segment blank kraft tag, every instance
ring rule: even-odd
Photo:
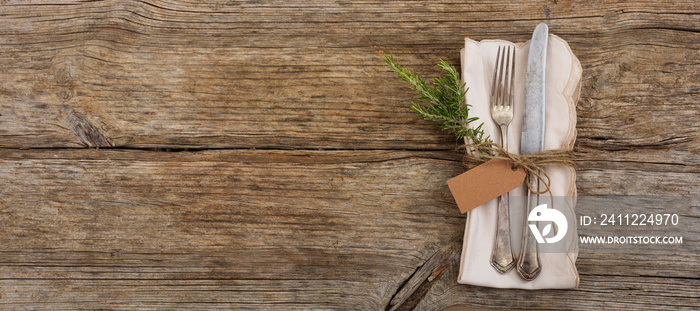
[[[448,185],[461,213],[464,213],[476,207],[486,203],[514,189],[523,184],[526,176],[524,169],[520,168],[513,170],[510,163],[502,160],[494,159],[486,162],[474,168],[447,181]]]

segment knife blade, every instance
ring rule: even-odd
[[[548,28],[546,24],[541,23],[535,29],[530,45],[526,73],[523,120],[521,139],[521,154],[532,154],[543,151],[544,147],[545,107],[545,77]]]
[[[535,29],[530,44],[526,74],[523,120],[520,151],[522,155],[538,153],[544,150],[545,118],[545,81],[546,59],[548,36],[548,26],[540,22]],[[518,273],[526,280],[534,280],[539,274],[542,268],[538,250],[537,242],[527,223],[527,218],[530,213],[539,203],[539,195],[533,195],[528,189],[527,212],[525,216],[525,225],[523,229],[523,239],[521,245],[521,250],[517,266]],[[530,182],[531,188],[539,190],[539,181],[535,178],[531,178]]]

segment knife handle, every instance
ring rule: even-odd
[[[523,235],[521,245],[521,250],[517,266],[518,273],[526,280],[530,281],[535,279],[541,271],[542,267],[538,250],[538,245],[536,240],[528,225],[528,217],[531,211],[537,206],[539,195],[533,194],[528,188],[527,211],[525,215],[525,223],[523,227]],[[539,180],[533,177],[530,181],[530,188],[539,190]]]

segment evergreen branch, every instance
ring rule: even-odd
[[[384,61],[399,78],[408,83],[418,96],[412,103],[411,108],[420,116],[425,119],[438,122],[441,129],[452,132],[459,138],[468,138],[475,144],[492,140],[482,132],[483,123],[471,128],[470,124],[477,121],[478,117],[469,117],[468,113],[471,106],[465,103],[467,89],[461,81],[459,72],[452,65],[441,59],[436,66],[444,71],[447,75],[433,79],[433,86],[429,87],[424,80],[402,67],[394,59],[392,54],[384,55]]]

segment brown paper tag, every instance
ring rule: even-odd
[[[447,181],[448,186],[462,214],[474,208],[490,201],[509,191],[514,189],[523,184],[526,174],[523,168],[512,169],[511,164],[503,160],[493,159],[473,168],[462,174]]]

